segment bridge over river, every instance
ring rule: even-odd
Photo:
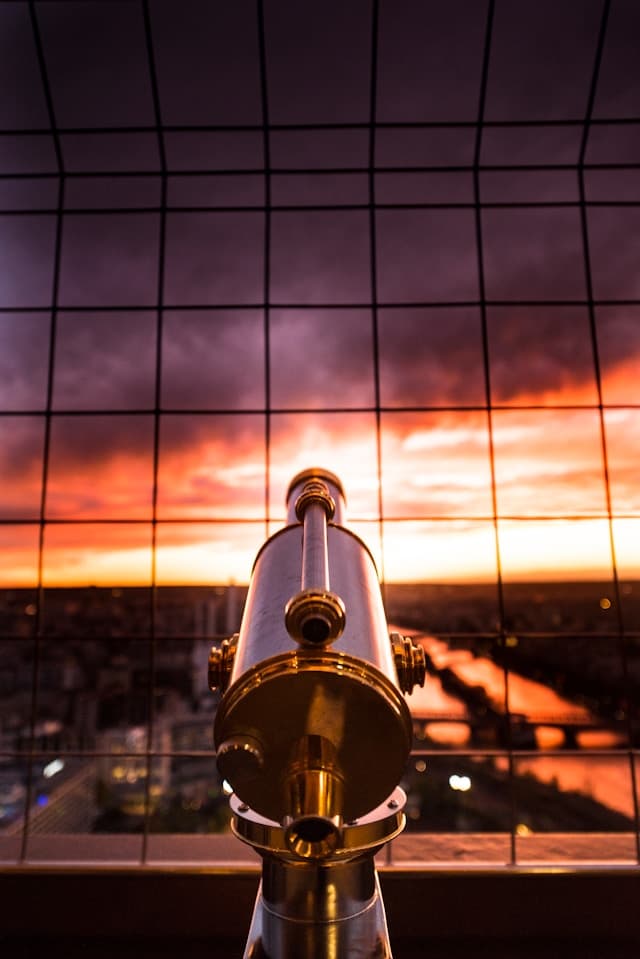
[[[447,643],[434,637],[419,637],[426,651],[430,674],[424,688],[416,691],[408,700],[413,718],[425,727],[428,737],[444,744],[467,744],[479,747],[533,749],[543,746],[556,748],[579,749],[586,746],[608,748],[618,745],[625,738],[624,722],[599,717],[581,704],[568,700],[546,685],[509,671],[507,680],[503,668],[489,659],[475,656],[470,650],[450,648]]]

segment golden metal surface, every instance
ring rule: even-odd
[[[224,771],[225,779],[240,784],[251,782],[262,770],[264,766],[264,759],[260,745],[256,740],[249,736],[236,735],[229,738],[218,746],[217,759],[219,768]]]
[[[234,660],[238,642],[239,634],[235,634],[228,639],[223,640],[220,647],[212,647],[209,655],[208,666],[208,683],[211,691],[219,690],[223,693],[229,684],[232,673]]]
[[[323,879],[313,887],[300,889],[294,901],[314,905],[319,915],[324,914],[323,906],[327,906],[327,915],[336,917],[322,920],[310,918],[295,918],[288,913],[280,914],[267,897],[269,893],[265,876],[259,890],[243,959],[294,959],[388,959],[392,957],[383,902],[378,878],[371,862],[363,862],[360,869],[369,873],[367,885],[371,887],[371,896],[363,907],[357,899],[350,910],[340,911],[333,906],[341,891],[350,884],[351,876],[340,875],[327,882]],[[339,871],[343,873],[354,868],[351,864],[342,864]]]
[[[297,498],[294,506],[297,519],[302,522],[307,511],[312,505],[317,505],[321,507],[325,514],[327,520],[331,520],[335,516],[336,504],[326,484],[322,479],[314,477],[309,479],[305,484],[302,491]]]
[[[337,758],[336,767],[344,782],[342,817],[346,821],[360,817],[379,804],[401,779],[412,742],[412,724],[408,707],[398,687],[377,669],[361,659],[330,649],[299,648],[292,652],[270,658],[249,670],[230,686],[218,708],[214,728],[215,747],[234,737],[248,736],[257,742],[264,757],[264,766],[252,780],[235,783],[222,758],[219,762],[221,773],[245,803],[267,818],[281,821],[288,802],[285,791],[295,746],[303,735],[324,737],[335,746]]]
[[[410,694],[416,685],[423,687],[426,675],[426,661],[423,646],[414,643],[411,639],[395,632],[390,634],[390,639],[395,662],[399,685],[403,692]]]
[[[288,504],[292,499],[292,495],[296,489],[311,480],[320,480],[327,484],[334,486],[342,500],[345,501],[345,494],[341,481],[338,476],[329,470],[322,467],[311,467],[300,472],[292,479],[289,485],[285,499]]]
[[[298,642],[316,646],[331,643],[343,633],[346,621],[346,613],[344,605],[340,597],[329,591],[311,588],[303,590],[290,599],[285,607],[285,626],[290,636]]]
[[[338,847],[341,841],[341,833],[344,783],[339,767],[335,745],[325,737],[314,735],[304,735],[295,745],[285,784],[285,842],[292,853],[303,859],[322,859],[332,854]]]
[[[255,561],[241,626],[231,683],[239,679],[244,672],[271,656],[291,651],[294,644],[285,627],[283,611],[291,597],[300,591],[303,537],[303,527],[297,524],[279,531],[264,544]],[[342,598],[347,612],[345,628],[341,636],[333,642],[332,648],[365,660],[385,674],[392,683],[397,684],[397,676],[375,564],[364,543],[348,529],[330,524],[327,529],[328,558],[331,575],[331,590]]]
[[[349,859],[369,851],[375,852],[382,846],[396,837],[404,830],[405,824],[404,808],[407,796],[399,786],[382,803],[358,820],[345,824],[342,829],[342,841],[340,847],[335,850],[329,863],[344,859]],[[234,795],[229,802],[234,815],[231,824],[232,831],[240,839],[260,852],[289,857],[293,854],[286,841],[286,826],[260,815]]]
[[[336,505],[326,484],[321,479],[313,478],[306,481],[295,503],[296,518],[303,523],[302,563],[300,591],[287,602],[285,609],[285,625],[289,635],[298,642],[319,645],[327,644],[338,638],[344,630],[346,619],[345,606],[340,597],[331,591],[328,555],[327,521],[334,516]]]

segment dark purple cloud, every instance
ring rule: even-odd
[[[432,121],[475,120],[478,108],[478,87],[481,71],[487,4],[483,1],[454,0],[445,4],[429,4],[429,9],[419,0],[385,0],[380,6],[379,66],[377,89],[378,118],[385,121]]]
[[[24,215],[0,214],[0,305],[7,307],[42,307],[50,303],[53,290],[53,264],[55,233],[55,216],[42,214]]]
[[[493,120],[520,119],[579,119],[585,115],[603,5],[600,0],[582,0],[581,4],[569,3],[559,4],[551,0],[539,0],[534,4],[517,1],[496,4],[491,43],[491,56],[487,89],[486,118]]]
[[[372,288],[369,212],[338,207],[369,202],[369,130],[361,129],[271,130],[270,159],[274,170],[359,169],[355,174],[274,174],[270,184],[274,203],[336,205],[337,209],[271,211],[269,236],[270,299],[268,384],[264,363],[265,215],[260,210],[212,212],[191,209],[199,204],[261,206],[267,185],[258,172],[265,161],[263,131],[167,131],[168,197],[188,210],[170,210],[166,220],[164,286],[164,312],[160,396],[164,409],[234,410],[233,417],[179,417],[161,422],[161,500],[166,510],[193,509],[206,500],[249,508],[263,478],[264,418],[241,413],[270,405],[278,409],[371,406],[375,403],[374,336],[369,308]],[[139,503],[147,504],[156,370],[156,303],[159,279],[160,215],[132,207],[158,205],[159,150],[154,132],[106,132],[106,126],[154,125],[154,114],[141,7],[101,2],[37,4],[56,120],[61,125],[104,127],[98,133],[62,133],[69,210],[100,208],[100,213],[67,212],[63,224],[53,400],[54,411],[148,410],[145,416],[53,418],[51,483],[84,511],[100,510],[118,468],[131,471]],[[486,400],[480,309],[454,305],[480,296],[473,209],[383,210],[376,212],[376,298],[401,305],[378,310],[379,385],[381,406],[481,406]],[[172,124],[260,124],[262,120],[257,22],[254,3],[156,2],[149,4],[163,121]],[[268,107],[271,122],[367,123],[370,115],[371,5],[363,0],[345,6],[337,0],[313,10],[276,0],[266,5]],[[376,116],[380,121],[475,120],[488,4],[468,1],[445,4],[384,0],[381,4]],[[486,106],[487,119],[578,119],[584,114],[601,8],[596,0],[558,6],[547,0],[540,5],[497,3]],[[493,402],[597,401],[587,310],[574,307],[490,307],[486,316]],[[485,288],[489,300],[574,300],[586,296],[580,213],[574,208],[483,209],[482,227]],[[15,212],[0,214],[0,307],[48,307],[53,291],[55,216]],[[0,412],[41,410],[46,400],[49,316],[0,314]],[[1,10],[7,81],[0,88],[0,122],[15,129],[48,124],[26,5],[7,4]],[[587,211],[595,297],[638,297],[637,210],[613,207]],[[613,3],[595,112],[608,118],[634,113],[637,6]],[[376,132],[375,161],[379,165],[470,164],[474,156],[475,128],[385,129]],[[577,162],[582,128],[551,126],[531,128],[486,128],[483,132],[481,162],[515,164]],[[637,309],[597,309],[605,399],[630,403],[640,336]],[[375,422],[369,414],[341,430],[314,416],[274,416],[272,437],[278,484],[304,438],[339,457],[345,443]],[[472,177],[463,174],[378,174],[375,185],[377,202],[471,203]],[[577,175],[482,174],[481,193],[484,202],[577,201]],[[42,424],[17,417],[5,423],[4,474],[13,482],[28,475],[29,503],[38,503]],[[1,169],[28,172],[56,169],[50,136],[0,137]],[[588,159],[634,158],[637,132],[632,126],[591,129]],[[77,172],[149,171],[149,177],[79,179]],[[3,182],[8,205],[34,205],[19,186]],[[611,199],[617,180],[599,185],[598,200]],[[420,301],[455,304],[432,309],[409,306]],[[353,309],[325,311],[326,304],[353,304]],[[141,308],[128,313],[96,311],[129,306]],[[193,168],[212,175],[190,180]],[[244,309],[198,309],[226,304]]]
[[[370,310],[354,309],[311,309],[272,310],[270,329],[271,383],[271,404],[276,408],[370,407],[374,405],[373,330]]]
[[[378,296],[383,303],[435,302],[478,300],[477,259],[473,211],[467,209],[445,210],[385,210],[378,211],[376,233]]]
[[[26,129],[37,126],[46,126],[47,121],[46,100],[39,76],[37,56],[33,38],[28,5],[16,3],[0,4],[0,90],[5,92],[0,97],[0,125],[7,128],[19,128]]]
[[[101,214],[69,214],[64,217],[62,251],[60,270],[60,302],[62,306],[136,306],[153,305],[157,295],[159,217],[155,214],[129,212]]]
[[[50,318],[44,313],[0,313],[0,407],[3,411],[20,410],[43,410],[46,404],[46,397],[50,332]]]
[[[177,9],[174,0],[155,0],[150,6],[156,55],[163,121],[168,124],[249,124],[261,122],[261,111],[256,7],[252,0],[239,0],[226,4],[213,4],[205,0],[193,0]]]
[[[379,346],[381,402],[383,406],[433,406],[482,405],[486,398],[483,364],[481,316],[478,308],[470,307],[445,308],[382,309],[379,314]]]
[[[264,217],[262,213],[212,213],[170,213],[167,222],[165,287],[164,291],[165,301],[169,304],[205,305],[214,303],[247,305],[260,303],[263,298]]]
[[[497,403],[537,402],[544,403],[565,400],[571,403],[572,396],[579,402],[597,402],[595,367],[587,308],[570,306],[548,307],[490,307],[487,314],[488,340],[492,400]],[[637,344],[640,350],[640,330]]]
[[[240,310],[184,311],[167,311],[164,315],[162,361],[162,406],[171,409],[261,409],[265,404],[264,320],[262,311],[254,309]]]
[[[0,519],[33,519],[39,517],[42,483],[42,461],[44,445],[44,420],[40,417],[28,417],[0,416]]]
[[[57,321],[53,403],[54,409],[66,410],[135,409],[152,409],[155,401],[156,342],[156,315],[151,312],[136,311],[131,313],[61,313]]]
[[[150,78],[144,57],[145,45],[141,6],[127,3],[115,4],[102,0],[88,4],[74,0],[61,3],[39,4],[37,10],[57,122],[61,126],[129,126],[153,123],[153,109]]]

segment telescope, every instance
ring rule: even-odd
[[[389,634],[375,562],[364,542],[344,525],[345,498],[340,480],[328,470],[313,468],[294,476],[287,493],[287,525],[264,543],[255,560],[239,633],[210,650],[209,687],[222,693],[213,727],[219,774],[231,785],[232,832],[262,857],[262,876],[243,959],[319,959],[392,957],[375,859],[377,852],[404,829],[406,796],[399,786],[412,744],[412,722],[404,695],[425,681],[425,651],[398,633]]]

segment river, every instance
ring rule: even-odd
[[[627,753],[603,755],[604,751],[611,751],[623,744],[622,733],[609,728],[585,707],[562,696],[549,686],[509,671],[506,691],[504,670],[486,657],[476,656],[469,650],[452,648],[442,639],[421,636],[420,640],[437,670],[449,669],[465,687],[482,687],[491,706],[497,713],[505,713],[507,698],[510,714],[519,716],[532,727],[538,752],[515,757],[517,775],[530,773],[543,782],[556,783],[559,789],[582,792],[612,809],[630,817],[634,815],[630,766]],[[471,748],[471,714],[465,701],[444,689],[438,676],[428,675],[424,687],[416,690],[407,700],[415,720],[423,720],[426,738],[440,746],[461,749]],[[577,750],[559,754],[565,743],[563,724],[576,727],[575,737]],[[545,750],[555,751],[545,755]]]

